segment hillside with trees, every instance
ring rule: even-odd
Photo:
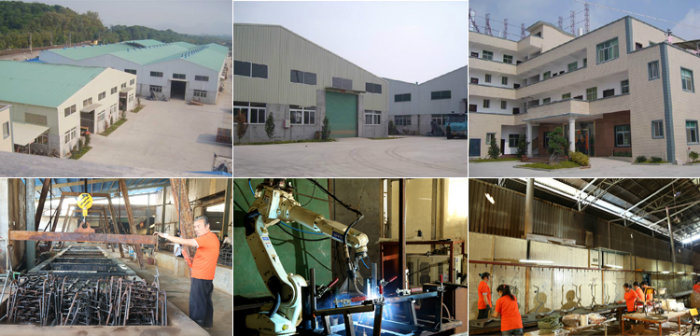
[[[110,43],[138,39],[155,39],[165,42],[183,41],[196,44],[202,44],[214,42],[230,44],[230,38],[215,36],[199,36],[182,34],[169,30],[158,30],[142,26],[128,26],[118,25],[105,28],[96,12],[77,13],[69,8],[58,5],[50,5],[38,3],[27,3],[16,1],[0,1],[0,50],[23,48],[28,48],[30,36],[33,47],[39,47],[98,40],[102,43]]]

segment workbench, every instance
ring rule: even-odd
[[[625,328],[625,320],[635,321],[639,321],[645,324],[657,324],[660,336],[663,335],[663,331],[662,324],[664,323],[673,321],[678,323],[679,327],[679,334],[682,334],[681,328],[682,328],[681,318],[684,316],[689,314],[689,310],[681,312],[667,312],[663,314],[659,315],[648,315],[644,313],[633,313],[623,314],[621,318],[621,329],[622,335],[627,335]],[[657,316],[662,318],[652,318],[652,316]]]
[[[608,335],[607,330],[610,323],[616,321],[616,318],[612,318],[597,324],[591,324],[584,326],[577,327],[573,328],[563,327],[548,333],[544,333],[540,330],[529,332],[527,332],[523,335],[528,336],[560,336],[575,335],[579,332],[598,327],[603,327],[604,335]]]

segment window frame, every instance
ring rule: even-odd
[[[381,125],[381,111],[377,110],[365,110],[364,113],[365,120],[364,121],[365,125]],[[368,121],[368,116],[371,121],[370,123],[366,122]]]
[[[483,99],[482,103],[482,107],[485,108],[490,108],[490,99]]]
[[[659,64],[659,60],[654,60],[656,61],[648,62],[647,66],[648,74],[648,79],[649,81],[659,79],[660,77]]]
[[[195,81],[201,81],[208,82],[209,80],[209,76],[201,75],[195,75]]]
[[[394,118],[394,122],[395,126],[411,126],[412,124],[410,115],[395,115]]]
[[[206,90],[202,90],[194,89],[193,92],[193,97],[203,98],[207,98],[207,92]]]
[[[598,88],[596,87],[586,88],[586,93],[585,95],[586,101],[590,101],[597,100],[597,92]],[[593,98],[592,99],[590,98],[591,94],[588,92],[591,90],[593,90],[593,95],[592,93]]]
[[[489,132],[487,134],[486,132],[485,144],[487,145],[491,145],[489,144],[493,143],[491,142],[496,140],[496,133],[494,132]]]
[[[245,102],[234,102],[234,124],[237,124],[237,120],[235,110],[241,110],[245,111],[246,120],[246,124],[253,125],[260,125],[264,124],[267,119],[267,109],[266,105],[264,106],[252,106],[252,104],[258,105],[257,103]],[[256,119],[260,119],[260,112],[264,113],[263,114],[263,122],[251,122],[252,117],[252,112],[254,109],[257,114]],[[245,105],[240,104],[244,103]]]
[[[11,122],[7,121],[3,123],[3,139],[4,139],[8,138],[11,134],[10,123]]]
[[[663,121],[664,120],[661,119],[657,120],[652,120],[651,123],[651,135],[652,139],[663,139],[664,137]],[[660,133],[656,133],[657,128],[656,125],[658,125],[658,129]]]
[[[502,81],[501,79],[501,84],[507,86],[508,84],[508,78],[507,76],[503,76],[501,77]]]
[[[694,93],[694,78],[693,71],[689,69],[681,67],[681,75],[682,87],[683,91],[687,92],[691,92]],[[687,73],[691,76],[688,78],[686,78],[685,75]],[[689,80],[687,84],[686,81]],[[689,82],[689,87],[688,89],[688,84]]]
[[[601,64],[609,62],[619,58],[619,45],[618,36],[608,40],[600,43],[596,45],[596,56],[597,64]]]
[[[365,88],[366,92],[380,94],[382,93],[382,85],[380,84],[368,82],[366,82],[366,84]]]
[[[513,64],[513,60],[514,60],[512,55],[503,54],[503,63],[508,64]],[[510,61],[508,62],[506,61],[506,57],[509,57],[510,59]]]
[[[159,85],[149,85],[149,92],[153,92],[162,93],[162,91],[163,87]]]
[[[700,144],[700,135],[698,131],[698,121],[696,120],[686,120],[686,126],[685,124],[686,132],[687,144],[691,145]],[[689,140],[688,137],[689,133],[688,132],[689,130],[688,123],[693,123],[695,124],[691,131],[694,131],[695,135],[695,139],[696,138],[694,142]]]
[[[517,148],[519,142],[522,136],[521,134],[515,133],[510,133],[508,136],[508,146],[511,148]],[[515,144],[512,144],[511,141],[515,140]],[[515,138],[512,137],[515,136]]]
[[[164,74],[163,72],[154,71],[150,71],[150,77],[154,77],[161,78],[165,75]]]
[[[431,94],[431,100],[438,100],[447,99],[451,99],[451,90],[444,90],[440,91],[432,91]]]
[[[500,102],[500,106],[502,110],[507,110],[507,101],[505,100],[501,100]]]
[[[394,102],[410,102],[411,100],[411,93],[404,93],[402,94],[395,94],[394,97]],[[407,97],[409,99],[404,99]]]
[[[484,77],[484,82],[487,83],[491,83],[492,75],[490,74],[485,74]]]
[[[620,82],[621,91],[621,95],[624,94],[629,94],[629,79],[627,79]]]
[[[630,124],[623,124],[619,125],[614,125],[613,129],[614,135],[614,147],[617,148],[630,148],[631,146],[631,128]],[[627,145],[623,144],[618,144],[618,133],[623,134],[623,141],[624,139],[624,134],[627,134],[628,140],[629,138],[629,142]],[[627,130],[618,130],[618,129],[626,126]]]
[[[486,50],[482,50],[482,59],[489,60],[493,60],[494,53],[491,51]],[[488,54],[488,58],[487,56]]]
[[[562,100],[571,99],[571,92],[566,93],[562,94]]]

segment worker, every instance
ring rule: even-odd
[[[211,328],[213,323],[213,305],[211,297],[213,290],[213,281],[220,248],[218,237],[210,231],[210,225],[207,216],[198,216],[194,222],[194,230],[197,238],[189,239],[175,237],[166,233],[155,232],[157,235],[172,242],[185,246],[198,248],[190,265],[191,271],[191,285],[190,290],[189,313],[190,318],[204,328]]]
[[[479,274],[482,280],[478,286],[478,319],[488,318],[489,311],[492,307],[491,294],[491,290],[487,282],[490,280],[490,273],[486,272]]]
[[[693,287],[694,292],[700,293],[700,279],[699,277],[696,281],[694,286]]]
[[[629,313],[633,313],[636,312],[635,305],[636,301],[638,300],[638,296],[635,290],[633,290],[631,286],[627,283],[623,285],[625,293],[624,296],[624,301],[620,301],[617,303],[625,303],[626,305],[627,310],[625,310]]]
[[[512,294],[508,285],[503,284],[497,287],[497,291],[500,296],[496,303],[495,311],[493,317],[501,317],[501,332],[503,336],[508,335],[523,335],[523,328],[522,317],[519,311],[517,300]]]
[[[644,305],[645,299],[644,293],[640,286],[639,282],[635,281],[634,283],[633,281],[633,289],[637,298],[637,305],[642,306]]]
[[[650,287],[648,282],[647,281],[643,281],[642,283],[642,287],[645,294],[645,300],[647,304],[652,304],[653,302],[653,297],[654,289],[651,287]]]

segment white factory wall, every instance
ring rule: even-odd
[[[4,105],[4,106],[0,104],[0,151],[9,152],[13,152],[13,140],[11,120],[11,105]],[[10,132],[6,135],[4,134],[5,128],[6,124]]]

